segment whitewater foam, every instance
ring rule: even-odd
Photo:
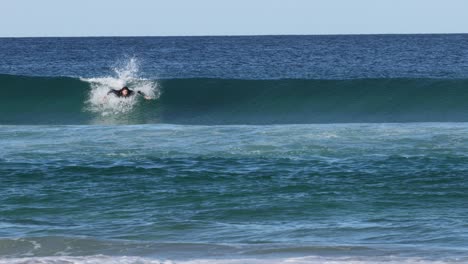
[[[90,84],[91,88],[89,94],[89,98],[86,103],[86,110],[96,113],[98,113],[103,116],[113,115],[131,112],[139,100],[140,96],[134,96],[127,98],[120,98],[107,93],[112,89],[120,89],[125,86],[127,86],[136,92],[141,91],[147,96],[156,99],[160,97],[160,92],[157,82],[139,77],[139,65],[136,58],[131,58],[126,63],[119,67],[115,67],[114,69],[115,76],[111,76],[94,78],[81,78],[81,80]]]
[[[130,257],[124,256],[118,257],[99,255],[95,256],[88,256],[72,257],[68,256],[50,257],[12,258],[0,259],[0,264],[56,264],[60,263],[73,264],[105,264],[109,263],[124,264],[267,264],[326,264],[373,264],[377,263],[394,264],[433,264],[456,263],[467,263],[460,260],[426,260],[418,258],[398,258],[394,257],[380,258],[337,257],[333,258],[317,257],[313,256],[309,257],[289,258],[277,258],[273,259],[269,258],[263,259],[248,258],[230,259],[200,259],[173,261],[174,260],[162,260],[138,257]]]

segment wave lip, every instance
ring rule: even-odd
[[[79,79],[66,77],[33,77],[6,75],[0,75],[0,82],[6,96],[0,98],[0,124],[150,124],[157,123],[215,125],[244,124],[301,124],[324,123],[379,123],[402,122],[468,122],[468,79],[373,79],[327,80],[291,79],[271,80],[199,79],[184,79],[150,80],[133,77]],[[158,99],[153,101],[119,99],[106,105],[102,101],[109,88],[116,88],[124,83],[128,84],[132,88],[141,90]]]

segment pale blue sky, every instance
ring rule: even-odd
[[[363,34],[386,33],[468,33],[468,0],[228,0],[73,0],[0,0],[0,37],[45,36],[145,36],[192,35],[254,35],[277,34]]]

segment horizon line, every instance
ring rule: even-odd
[[[138,38],[153,37],[168,38],[175,37],[173,38],[182,37],[267,37],[290,36],[383,36],[406,35],[467,35],[468,32],[458,33],[454,32],[452,33],[360,33],[338,34],[333,33],[315,34],[245,34],[207,35],[203,34],[197,35],[92,35],[72,36],[74,35],[66,36],[57,36],[53,35],[49,36],[0,36],[0,39],[8,39],[45,38]]]

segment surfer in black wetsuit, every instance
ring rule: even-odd
[[[113,94],[118,97],[124,97],[124,98],[133,96],[135,92],[127,87],[125,86],[119,90],[111,89],[106,95]],[[142,95],[145,99],[149,100],[151,99],[153,99],[142,92],[141,91],[137,91],[138,94]]]

